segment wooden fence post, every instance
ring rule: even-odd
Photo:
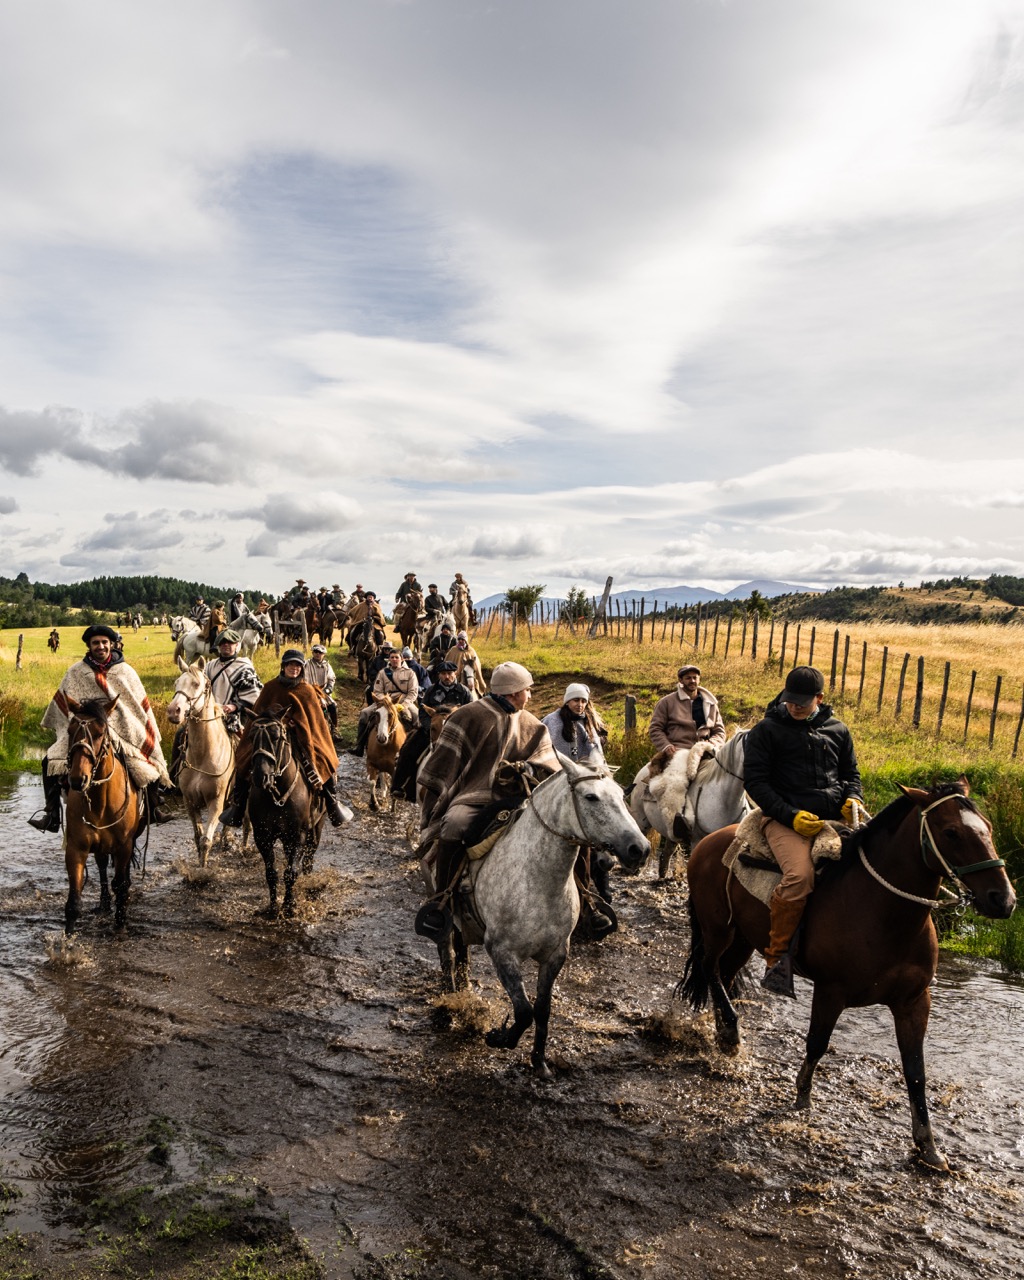
[[[669,640],[670,644],[674,644],[674,635],[677,619],[674,611],[671,623],[671,630]]]
[[[278,612],[275,609],[272,613],[273,636],[275,651],[275,656],[279,657],[281,648],[281,637]]]
[[[788,618],[784,620],[783,627],[779,665],[780,677],[784,671],[786,650],[788,635]]]
[[[510,640],[512,645],[516,645],[517,637],[518,615],[519,611],[518,605],[514,605],[511,611],[511,627]]]
[[[716,656],[719,624],[719,614],[716,610],[715,616],[712,643],[712,656]]]
[[[501,624],[499,642],[503,644],[506,624],[507,612],[505,608],[501,608]]]
[[[850,650],[850,637],[848,633],[845,638],[840,691],[840,697],[845,700],[845,691]]]
[[[951,666],[950,662],[946,661],[944,669],[944,674],[937,720],[936,735],[937,738],[941,737],[942,725],[945,713],[947,700]]]
[[[22,659],[24,639],[23,633],[19,633],[16,655],[15,670],[20,671],[22,667]]]
[[[768,659],[770,662],[772,656],[774,639],[775,622],[774,615],[772,615],[770,621],[770,631],[768,643]]]
[[[923,698],[924,680],[924,660],[923,656],[919,656],[917,666],[917,676],[915,694],[915,700],[912,723],[914,728],[918,729],[920,726]]]
[[[863,641],[862,658],[857,702],[858,708],[862,702],[865,681],[866,669],[867,645],[867,641]]]
[[[1021,709],[1017,724],[1012,751],[1012,758],[1016,760],[1022,729],[1024,726],[1024,691],[1022,694]]]
[[[759,614],[755,612],[752,619],[751,654],[751,661],[756,663],[759,623]]]
[[[812,626],[811,631],[810,646],[807,666],[813,666],[814,662],[814,656],[816,641],[816,626]]]
[[[636,731],[636,699],[634,695],[625,694],[624,719],[624,734],[627,743],[631,743],[635,737]]]
[[[792,661],[794,668],[799,665],[799,657],[801,634],[801,624],[798,623],[796,632],[794,653]]]
[[[888,646],[884,646],[882,659],[878,697],[876,710],[876,714],[881,712],[883,701],[885,683],[888,659]]]
[[[829,687],[830,691],[835,689],[838,662],[839,630],[837,627],[834,632],[830,673]]]
[[[977,676],[977,672],[972,670],[966,707],[965,724],[963,739],[966,743],[968,736],[970,719],[972,710],[973,698]]]
[[[685,632],[689,606],[684,604],[682,615],[680,622],[680,647],[683,647],[685,643]]]
[[[695,618],[694,647],[695,651],[699,651],[700,643],[701,624],[702,616],[702,602],[698,601],[696,605]]]
[[[999,702],[1000,698],[1002,679],[1002,675],[997,675],[990,725],[990,730],[988,743],[990,751],[993,748]]]
[[[910,653],[905,653],[902,665],[901,670],[895,707],[895,718],[899,719],[901,714],[906,675],[909,663]]]
[[[733,623],[733,616],[731,611],[728,618],[726,636],[724,657],[728,659],[731,638],[731,634]]]

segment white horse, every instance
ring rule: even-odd
[[[643,831],[656,830],[662,838],[659,856],[659,877],[669,878],[676,849],[682,844],[688,853],[704,836],[725,826],[739,822],[751,807],[746,799],[743,780],[744,740],[748,730],[740,729],[712,755],[706,756],[688,786],[682,811],[670,822],[661,803],[651,793],[649,785],[650,764],[644,765],[636,776],[629,800],[630,811]]]
[[[178,781],[193,827],[196,846],[201,867],[206,865],[216,829],[234,774],[234,745],[224,725],[223,710],[215,701],[211,684],[204,671],[205,659],[200,657],[191,666],[178,659],[182,674],[176,682],[174,695],[168,705],[167,716],[172,725],[186,725],[186,735]],[[202,821],[204,810],[208,821]]]
[[[488,1031],[485,1042],[491,1047],[514,1048],[532,1021],[536,1024],[531,1063],[538,1078],[550,1079],[553,1074],[545,1058],[553,986],[569,952],[569,940],[579,916],[580,900],[573,873],[580,845],[610,849],[629,873],[639,871],[649,855],[650,845],[627,810],[622,793],[609,771],[589,769],[561,756],[562,770],[540,783],[520,817],[483,858],[470,863],[471,902],[454,900],[455,929],[438,947],[446,984],[452,991],[468,987],[468,945],[483,943],[514,1009],[514,1023]],[[536,996],[532,1005],[524,988],[523,971],[530,960],[539,965]],[[424,858],[423,869],[433,893],[432,869]]]
[[[184,616],[175,616],[171,622],[171,636],[177,641],[173,656],[179,663],[183,660],[186,666],[194,664],[200,656],[207,658],[213,656],[214,652],[209,642],[200,636],[198,624],[191,618]],[[251,658],[261,642],[261,632],[253,627],[240,628],[237,626],[233,628],[240,638],[239,651],[242,656]]]

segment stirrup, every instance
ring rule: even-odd
[[[449,905],[441,906],[436,899],[431,899],[422,906],[417,913],[414,926],[415,932],[439,944],[443,943],[451,933],[454,923],[452,911]]]
[[[787,951],[776,963],[767,969],[761,981],[761,987],[770,992],[792,998],[796,997],[793,979],[793,970],[791,954]]]
[[[45,809],[27,819],[28,824],[38,831],[55,833],[60,831],[61,825],[61,819],[60,812]]]
[[[239,804],[231,804],[221,812],[218,821],[222,825],[234,828],[242,827],[244,819],[244,809]]]

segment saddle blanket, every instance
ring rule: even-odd
[[[666,830],[672,832],[675,816],[685,812],[689,789],[701,766],[716,750],[716,745],[707,741],[696,742],[692,748],[680,750],[666,760],[661,753],[653,758],[647,766],[646,783],[648,792],[661,811]]]
[[[773,870],[763,867],[746,865],[742,858],[751,857],[778,865],[762,830],[764,816],[759,809],[755,809],[739,823],[735,837],[722,856],[722,863],[749,893],[767,906],[775,889],[782,879],[781,869]],[[811,858],[816,867],[823,860],[838,860],[843,852],[840,831],[846,829],[827,822],[815,839],[811,851]]]

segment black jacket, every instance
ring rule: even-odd
[[[754,727],[746,738],[744,756],[744,779],[747,793],[765,815],[791,827],[796,813],[802,809],[826,820],[840,820],[843,802],[852,795],[862,799],[861,781],[851,734],[846,725],[832,715],[831,708],[823,703],[812,720],[799,721],[791,718],[777,697],[768,707],[763,720]]]

